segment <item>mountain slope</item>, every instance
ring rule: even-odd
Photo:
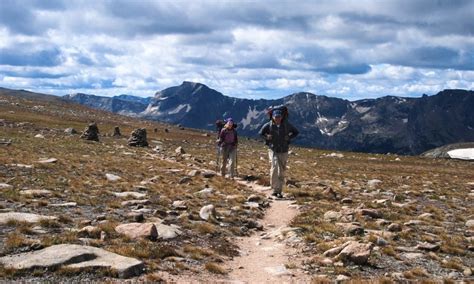
[[[290,111],[290,121],[302,131],[295,143],[302,145],[328,149],[377,153],[419,154],[430,149],[453,143],[474,141],[474,97],[474,91],[458,90],[445,90],[433,96],[424,96],[420,98],[407,98],[388,96],[375,99],[368,99],[353,101],[317,95],[305,92],[297,93],[275,100],[254,100],[229,97],[200,83],[184,82],[179,86],[171,87],[158,92],[151,98],[140,98],[129,96],[119,96],[110,98],[81,94],[70,95],[63,97],[84,105],[121,114],[182,125],[187,127],[213,130],[215,120],[230,117],[239,123],[239,134],[257,138],[258,129],[267,121],[265,109],[273,105],[286,104]]]

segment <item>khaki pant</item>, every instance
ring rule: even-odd
[[[271,187],[274,193],[281,193],[285,182],[285,176],[286,168],[288,157],[288,152],[281,153],[277,153],[269,149],[268,155],[269,153],[269,159],[271,164],[270,177]]]
[[[222,156],[221,173],[223,177],[224,177],[226,173],[227,167],[229,167],[229,173],[231,178],[235,177],[236,158],[237,150],[236,152],[236,147],[222,147],[221,150]]]

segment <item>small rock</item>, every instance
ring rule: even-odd
[[[55,158],[50,158],[48,159],[42,159],[38,160],[38,163],[46,164],[51,163],[56,163],[58,160]]]
[[[371,253],[372,245],[373,244],[368,244],[360,243],[356,241],[350,241],[348,245],[344,247],[344,248],[337,256],[337,258],[343,261],[350,261],[356,264],[361,265],[366,264]]]
[[[354,201],[350,198],[343,198],[341,201],[342,204],[352,204],[353,202]]]
[[[18,194],[22,195],[38,197],[45,197],[53,195],[51,194],[53,193],[49,190],[23,190],[18,192],[20,193]]]
[[[177,210],[187,210],[188,207],[187,206],[185,201],[178,200],[173,202],[172,207]]]
[[[116,232],[123,234],[132,239],[143,238],[148,238],[152,240],[155,240],[158,236],[157,228],[156,228],[155,224],[151,223],[129,223],[125,224],[122,224],[117,226],[115,229]]]
[[[71,135],[78,134],[78,132],[73,128],[68,128],[64,130],[64,133]]]
[[[214,191],[214,189],[210,188],[205,188],[195,193],[197,195],[206,195],[204,196],[211,195]]]
[[[123,179],[121,177],[113,174],[107,173],[105,175],[107,180],[113,182]]]
[[[358,223],[335,223],[335,225],[341,227],[347,235],[364,235],[364,228]]]
[[[420,250],[431,251],[436,251],[440,249],[440,245],[438,244],[432,244],[425,242],[416,246],[416,248]]]
[[[131,219],[135,222],[143,222],[145,218],[144,219],[144,214],[140,212],[131,212],[127,214],[127,217]]]
[[[66,203],[50,204],[47,205],[50,207],[76,207],[77,205],[77,203],[75,202],[66,202]]]
[[[45,219],[52,220],[56,220],[57,218],[58,217],[51,216],[47,216],[29,213],[11,212],[8,212],[4,213],[0,213],[0,224],[4,224],[8,223],[9,220],[13,220],[21,222],[34,223],[40,222],[41,220]]]
[[[41,134],[38,134],[33,137],[43,139],[45,138],[45,136]]]
[[[12,189],[13,187],[14,186],[4,183],[0,183],[0,189]]]
[[[143,193],[142,193],[127,191],[125,192],[113,192],[113,196],[114,195],[117,197],[125,198],[128,197],[139,199],[139,198],[143,198],[147,195]]]
[[[473,219],[466,221],[466,227],[470,228],[474,228],[474,219]]]
[[[370,188],[374,188],[377,187],[381,182],[382,184],[382,181],[377,179],[371,179],[373,180],[369,180],[367,183],[367,184]]]
[[[328,211],[323,215],[324,220],[332,222],[332,221],[336,221],[342,218],[342,213],[334,211]]]
[[[472,274],[472,269],[468,267],[466,268],[465,268],[463,272],[464,276],[468,277],[472,276],[473,272]]]
[[[202,175],[203,175],[204,178],[213,178],[216,174],[215,172],[211,171],[204,171]]]
[[[336,283],[350,280],[350,277],[343,275],[338,275],[336,278]]]
[[[193,177],[194,177],[200,174],[201,172],[198,170],[192,170],[188,172],[188,176]]]
[[[189,177],[184,177],[180,179],[178,183],[181,184],[187,183],[193,180]]]
[[[130,200],[121,202],[121,205],[123,206],[127,206],[144,205],[148,204],[151,202],[147,199],[143,199],[145,200]]]
[[[361,215],[368,216],[375,219],[380,218],[382,218],[382,214],[378,211],[374,209],[360,209],[356,212],[359,212]]]
[[[199,213],[200,218],[207,221],[207,220],[212,219],[210,220],[216,219],[216,211],[214,205],[210,204],[212,205],[207,205],[201,208],[200,212]]]
[[[184,149],[180,146],[175,149],[175,153],[180,154],[185,154],[186,153]]]
[[[262,199],[260,196],[259,196],[255,194],[253,194],[251,195],[247,198],[248,203],[249,202],[257,202],[257,203],[263,200]]]
[[[420,220],[411,220],[403,224],[406,226],[415,226],[423,224],[424,223]]]
[[[424,213],[420,215],[417,217],[420,219],[434,219],[435,216],[433,214],[429,213]]]
[[[393,232],[398,232],[402,231],[402,226],[400,224],[396,223],[391,223],[393,224],[390,224],[387,228],[388,231]]]

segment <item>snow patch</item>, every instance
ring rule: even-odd
[[[406,119],[402,119],[403,123],[408,123],[408,118],[404,118]]]
[[[371,107],[368,107],[356,106],[355,109],[357,112],[363,114],[361,113],[365,113],[369,111],[370,109],[371,111]]]
[[[188,104],[182,104],[178,106],[174,109],[168,112],[168,114],[175,114],[179,113],[185,108],[186,108],[185,112],[189,112],[191,110],[191,106]]]
[[[450,157],[450,158],[466,160],[474,160],[474,148],[466,148],[464,149],[458,149],[452,150],[447,152]]]
[[[248,112],[245,118],[244,118],[239,122],[242,124],[242,128],[245,128],[250,125],[253,119],[257,119],[260,113],[256,108],[252,109],[249,105]]]

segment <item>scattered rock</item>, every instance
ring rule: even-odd
[[[331,187],[327,187],[322,193],[325,198],[332,200],[337,200],[337,195],[335,191]]]
[[[257,203],[262,201],[262,199],[259,195],[254,194],[250,195],[247,199],[247,202],[257,202]]]
[[[121,202],[121,205],[123,206],[127,206],[144,205],[148,204],[151,202],[147,199],[142,199],[144,200],[130,200]]]
[[[0,189],[12,189],[13,187],[13,186],[6,183],[0,183]]]
[[[7,212],[5,213],[0,213],[0,224],[4,224],[8,223],[9,220],[19,221],[20,222],[35,223],[39,222],[44,219],[52,220],[56,220],[57,218],[58,217],[51,216],[47,216],[29,213],[11,212]]]
[[[189,177],[184,177],[180,179],[178,183],[181,184],[187,183],[193,180]]]
[[[127,214],[127,216],[128,218],[133,220],[135,222],[139,222],[139,223],[144,221],[145,217],[144,219],[144,214],[141,212],[131,212]]]
[[[466,221],[466,227],[470,228],[474,228],[474,219],[473,219]]]
[[[339,275],[336,278],[336,283],[350,280],[351,278],[345,275],[341,275],[343,274]]]
[[[286,268],[284,265],[278,265],[280,266],[270,267],[265,267],[264,270],[274,276],[278,276],[289,275],[291,274]]]
[[[411,220],[403,224],[406,226],[415,226],[423,224],[424,223],[420,220]]]
[[[402,226],[400,224],[396,223],[391,223],[393,224],[390,224],[387,228],[388,231],[393,232],[398,232],[402,231]]]
[[[374,209],[360,209],[356,211],[364,216],[368,216],[375,219],[380,218],[382,218],[382,214],[378,211]]]
[[[84,131],[81,135],[80,138],[87,140],[95,141],[99,141],[99,131],[98,127],[96,123],[91,123],[86,127]]]
[[[420,215],[417,217],[420,219],[434,219],[435,216],[433,214],[429,213],[424,213]]]
[[[204,178],[213,178],[216,174],[216,172],[212,171],[204,171],[202,175],[203,175]]]
[[[207,221],[207,220],[211,219],[212,220],[216,219],[216,211],[214,205],[210,204],[212,205],[207,205],[201,208],[200,212],[199,213],[200,218]]]
[[[105,175],[107,180],[113,182],[123,179],[121,177],[113,174],[107,173]]]
[[[38,268],[53,268],[63,266],[67,268],[81,269],[84,268],[101,268],[112,269],[118,272],[119,277],[126,278],[139,275],[144,271],[144,263],[138,260],[129,257],[125,257],[96,247],[76,245],[72,244],[61,244],[48,247],[44,249],[36,251],[15,255],[1,257],[0,262],[7,268],[22,270],[30,270]]]
[[[147,238],[155,241],[158,236],[157,228],[156,228],[155,224],[151,223],[128,223],[126,224],[122,224],[117,226],[115,229],[116,232],[123,234],[132,239],[143,238]]]
[[[175,149],[175,153],[180,154],[185,154],[186,153],[184,149],[180,146]]]
[[[51,194],[53,193],[49,190],[44,190],[38,189],[40,190],[25,190],[19,191],[19,194],[22,195],[38,197],[45,197],[53,195]]]
[[[178,200],[173,202],[172,207],[177,210],[187,210],[188,207],[187,206],[185,201]]]
[[[168,240],[173,239],[182,234],[182,233],[179,226],[173,224],[171,225],[159,224],[155,224],[157,230],[158,236],[158,238],[164,240]]]
[[[350,198],[343,198],[341,201],[342,204],[352,204],[353,202],[354,201]]]
[[[50,204],[47,205],[50,207],[76,207],[77,205],[77,203],[75,202],[68,202],[64,203]]]
[[[436,251],[440,249],[440,245],[438,244],[432,244],[425,242],[416,246],[416,248],[420,250],[431,251]]]
[[[144,128],[140,128],[133,131],[132,130],[131,136],[128,141],[128,145],[130,146],[139,147],[146,147],[149,145],[147,141],[147,136],[146,129]]]
[[[55,158],[45,158],[47,159],[42,159],[38,160],[38,163],[46,164],[51,163],[56,163],[58,160]]]
[[[188,172],[188,176],[193,177],[194,177],[200,174],[201,172],[198,170],[192,170]]]
[[[364,228],[358,223],[352,222],[354,223],[335,223],[335,225],[341,227],[344,231],[346,235],[364,235]]]
[[[71,135],[78,134],[78,132],[73,128],[66,128],[64,131],[64,133]]]
[[[324,220],[332,222],[335,221],[340,220],[342,218],[343,214],[339,212],[333,211],[328,211],[323,215]]]
[[[372,248],[372,244],[366,244],[355,241],[350,241],[344,248],[337,256],[337,259],[344,261],[350,261],[356,264],[361,265],[366,264],[371,253]]]
[[[41,134],[38,134],[34,136],[34,138],[38,138],[43,139],[45,138],[45,136]]]
[[[100,228],[94,226],[90,226],[90,225],[84,227],[78,231],[78,235],[79,237],[98,238],[100,237],[100,232],[101,232]]]
[[[367,183],[367,185],[370,187],[368,188],[373,188],[377,187],[381,182],[382,184],[382,181],[377,179],[371,179],[373,180],[369,180]]]
[[[211,195],[214,191],[214,189],[210,188],[205,188],[195,193],[197,195]]]
[[[127,191],[125,192],[113,192],[113,194],[114,196],[123,198],[126,197],[136,198],[137,199],[143,198],[148,194],[135,192]]]

